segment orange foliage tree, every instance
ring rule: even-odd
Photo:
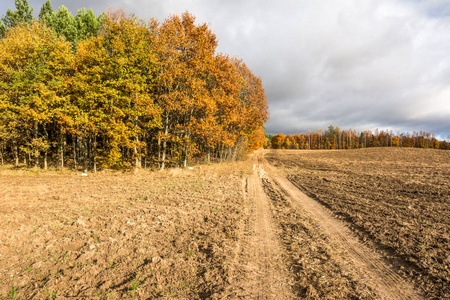
[[[19,152],[30,160],[33,152],[36,167],[42,152],[47,163],[47,153],[52,157],[59,156],[61,168],[68,162],[77,168],[96,171],[98,167],[137,167],[153,165],[163,170],[167,164],[185,166],[190,162],[201,159],[206,161],[236,159],[244,153],[265,146],[266,140],[263,127],[269,116],[267,102],[261,78],[255,76],[242,60],[216,52],[217,38],[206,24],[196,24],[194,16],[186,12],[180,16],[171,16],[161,23],[154,20],[147,23],[118,11],[109,13],[102,17],[99,31],[91,34],[86,41],[71,40],[73,47],[46,27],[46,21],[9,29],[6,37],[1,40],[0,73],[0,157],[13,157],[18,165]],[[26,66],[17,71],[11,68],[20,65]]]

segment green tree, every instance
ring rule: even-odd
[[[58,36],[65,36],[66,40],[72,43],[75,47],[77,39],[77,29],[75,21],[73,17],[68,8],[63,5],[53,12],[51,21],[49,25],[54,31]]]
[[[44,22],[47,26],[52,27],[51,24],[53,16],[53,8],[52,8],[50,0],[47,0],[43,5],[41,9],[38,18],[39,16],[39,21],[40,21]]]
[[[0,19],[4,23],[0,25],[0,36],[4,36],[7,30],[20,24],[24,22],[31,22],[34,18],[32,13],[34,8],[30,8],[28,0],[15,0],[15,6],[16,10],[14,11],[8,9],[5,16]]]
[[[76,41],[86,40],[92,36],[96,36],[98,32],[101,21],[105,14],[101,14],[100,16],[96,17],[92,9],[87,10],[83,8],[78,10],[77,14],[74,18],[75,25],[77,32]]]
[[[336,149],[337,144],[336,141],[337,127],[336,129],[333,125],[329,125],[329,126],[325,133],[326,143],[325,147],[327,148],[325,149]]]
[[[59,36],[64,36],[68,41],[72,43],[74,49],[79,41],[85,40],[92,36],[96,36],[100,27],[101,21],[104,17],[103,13],[97,17],[95,15],[91,9],[87,10],[83,8],[78,10],[77,14],[74,17],[67,8],[63,5],[55,11],[53,11],[50,0],[47,0],[42,7],[39,16],[39,20],[44,22],[49,27]]]

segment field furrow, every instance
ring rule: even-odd
[[[444,299],[449,297],[450,241],[449,232],[450,152],[413,149],[370,149],[349,151],[257,151],[244,161],[160,172],[141,171],[136,174],[108,171],[81,177],[79,173],[2,168],[0,172],[0,299],[152,299],[156,298],[195,299],[416,299]]]
[[[450,298],[450,203],[450,153],[446,151],[419,149],[382,149],[365,149],[349,151],[296,151],[274,152],[266,155],[267,160],[275,166],[283,170],[285,175],[295,186],[327,207],[337,215],[345,220],[363,240],[383,253],[386,258],[391,261],[402,275],[413,279],[417,287],[429,298]]]

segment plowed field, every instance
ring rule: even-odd
[[[83,176],[78,173],[14,169],[10,167],[0,167],[0,299],[153,299],[157,298],[196,299],[405,299],[446,298],[449,294],[449,152],[389,149],[352,151],[259,151],[240,162],[155,172],[141,171],[137,173],[105,172]]]
[[[252,170],[242,165],[225,165],[218,169],[173,170],[161,173],[143,172],[137,175],[116,173],[110,174],[90,174],[86,178],[76,174],[21,174],[17,171],[2,172],[0,181],[0,298],[19,299],[113,299],[134,298],[143,299],[163,297],[188,298],[208,298],[228,295],[232,293],[230,285],[243,272],[233,269],[240,229],[249,218],[244,203],[243,177]]]
[[[334,214],[342,219],[371,247],[378,250],[405,278],[412,278],[420,291],[428,298],[450,299],[450,152],[438,150],[382,148],[345,151],[273,151],[265,156],[269,163],[284,171],[285,176],[298,188],[330,209]]]

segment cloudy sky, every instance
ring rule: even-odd
[[[162,21],[171,14],[180,14],[187,10],[196,16],[199,23],[206,22],[216,34],[219,41],[218,51],[241,57],[258,77],[262,78],[268,100],[271,117],[266,125],[268,133],[275,134],[281,132],[288,134],[305,132],[309,129],[315,131],[319,128],[325,129],[331,124],[346,129],[364,130],[385,129],[397,131],[430,131],[442,139],[450,135],[450,0],[230,0],[100,0],[92,1],[52,0],[53,9],[65,4],[75,15],[77,8],[92,8],[96,14],[106,10],[121,7],[128,13],[133,13],[143,19],[153,17]],[[7,8],[14,8],[14,0],[0,0],[0,15],[4,15]],[[28,0],[37,15],[45,0]]]

